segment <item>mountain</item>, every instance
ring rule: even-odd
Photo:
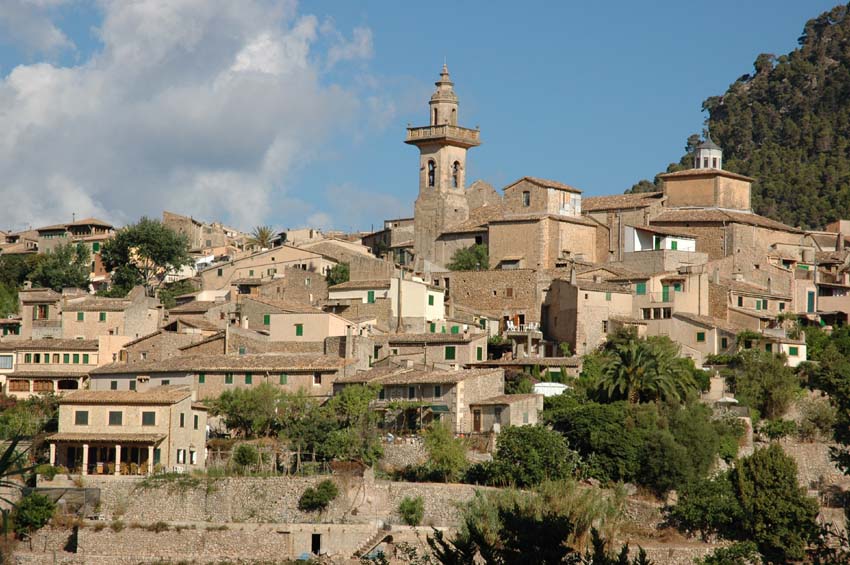
[[[703,102],[711,137],[724,149],[724,168],[756,178],[753,188],[753,207],[756,212],[790,224],[808,228],[818,228],[837,218],[850,218],[850,5],[841,5],[807,22],[795,50],[785,55],[761,54],[755,60],[753,73],[738,78],[723,95],[710,97]],[[640,181],[630,191],[657,190],[658,182]],[[689,164],[691,158],[686,154],[679,163],[673,164],[667,170],[683,168]],[[690,136],[686,150],[690,151],[695,136]]]

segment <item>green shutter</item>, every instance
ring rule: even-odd
[[[251,385],[252,383],[252,373],[248,372],[246,372],[244,376],[245,384],[247,385]]]
[[[99,321],[101,322],[105,322],[107,318],[107,316],[106,312],[100,312],[99,315]]]
[[[77,321],[84,321],[84,312],[80,311],[81,312],[77,312]]]
[[[789,355],[792,356],[798,356],[799,352],[799,348],[795,346],[791,346],[793,347],[789,347]]]
[[[762,309],[762,304],[761,300],[757,299],[756,302],[756,310],[759,311]]]
[[[743,307],[743,298],[742,296],[738,296],[737,303],[738,303],[738,307]]]
[[[296,336],[303,336],[303,324],[299,323],[295,325],[295,332]]]
[[[697,342],[705,342],[706,338],[705,332],[697,332],[696,337]]]
[[[645,295],[646,293],[646,282],[639,282],[637,283],[636,284],[636,294],[639,295]]]
[[[270,324],[270,314],[264,314],[263,320],[263,324],[267,326]]]
[[[605,300],[607,301],[611,301],[612,299],[612,293],[610,292],[606,292],[605,295]]]
[[[88,364],[89,362],[89,354],[83,354],[82,357],[82,363],[84,364]]]
[[[434,296],[430,294],[428,296],[428,304],[429,306],[433,306],[434,304]]]
[[[456,356],[456,350],[455,346],[446,346],[445,349],[445,360],[455,360]]]
[[[811,291],[809,291],[807,297],[807,312],[812,313],[815,311],[815,293]]]
[[[660,236],[655,236],[653,238],[654,242],[653,246],[655,250],[657,250],[661,249],[661,244],[662,240]]]
[[[482,361],[483,359],[483,348],[479,346],[479,347],[476,348],[476,357],[478,361]]]
[[[667,303],[670,299],[669,285],[662,285],[662,301]]]
[[[375,303],[375,291],[371,290],[370,289],[367,293],[367,302],[370,303]]]
[[[722,349],[726,349],[728,346],[728,340],[726,337],[722,337],[724,338],[721,338],[721,347]]]
[[[199,373],[198,376],[198,383],[201,384],[205,384],[205,373]]]
[[[677,246],[678,242],[675,240],[671,240],[671,250],[677,250]]]
[[[430,333],[435,333],[436,329],[436,325],[433,321],[431,324],[430,322]]]
[[[225,384],[232,384],[233,382],[233,377],[232,373],[225,373]]]
[[[285,373],[281,373],[279,377],[279,384],[282,385],[286,385],[288,380],[287,378],[287,374]]]
[[[64,354],[63,355],[63,363],[67,364],[70,363],[70,354],[66,353]]]
[[[682,290],[682,283],[680,282],[675,282],[673,285],[674,291],[677,292],[681,292]]]
[[[456,325],[451,327],[451,334],[459,334],[460,328],[460,327]]]
[[[74,355],[73,353],[73,363],[75,364],[79,364],[80,360],[80,355],[75,353]]]

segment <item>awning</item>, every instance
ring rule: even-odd
[[[445,405],[432,405],[429,407],[433,413],[450,413],[449,408]]]

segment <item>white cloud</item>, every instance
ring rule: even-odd
[[[328,49],[328,66],[333,66],[340,62],[358,59],[366,59],[371,57],[373,53],[372,32],[367,28],[358,27],[353,30],[353,36],[351,40],[347,40],[340,34],[335,34],[337,38],[337,42]]]
[[[223,220],[245,227],[273,220],[301,224],[311,211],[290,192],[292,173],[314,158],[329,133],[358,119],[369,121],[370,103],[361,104],[358,91],[323,83],[323,60],[349,61],[371,55],[371,34],[355,32],[349,48],[332,55],[339,42],[333,42],[325,54],[318,51],[317,42],[322,34],[339,35],[334,29],[319,26],[314,16],[297,14],[293,3],[270,0],[100,0],[104,17],[98,32],[104,48],[79,66],[59,67],[46,63],[18,66],[0,81],[0,191],[16,205],[0,209],[0,227],[50,223],[93,214],[115,222],[133,221],[143,214],[158,216],[163,208]]]
[[[31,54],[45,54],[52,55],[67,49],[73,49],[74,45],[64,33],[53,24],[48,13],[49,9],[64,4],[68,0],[3,0],[0,4],[0,38],[7,43],[12,43],[22,46],[25,51]]]
[[[368,222],[377,218],[391,218],[406,217],[412,214],[411,203],[403,201],[395,196],[376,192],[361,188],[349,183],[339,185],[331,186],[325,193],[328,209],[319,213],[308,219],[308,225],[314,225],[324,228],[333,228],[348,231],[353,231],[370,228]],[[315,224],[311,223],[315,218]]]

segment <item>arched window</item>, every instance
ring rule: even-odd
[[[438,125],[438,109],[436,108],[434,108],[433,117],[433,125]]]
[[[429,160],[427,168],[428,180],[428,187],[435,187],[435,178],[436,166],[434,160]]]
[[[456,117],[457,112],[456,109],[453,108],[451,114],[451,123],[452,125],[456,125],[457,123],[457,115]]]
[[[452,179],[454,188],[458,188],[460,185],[460,164],[458,161],[454,161],[452,169]]]

